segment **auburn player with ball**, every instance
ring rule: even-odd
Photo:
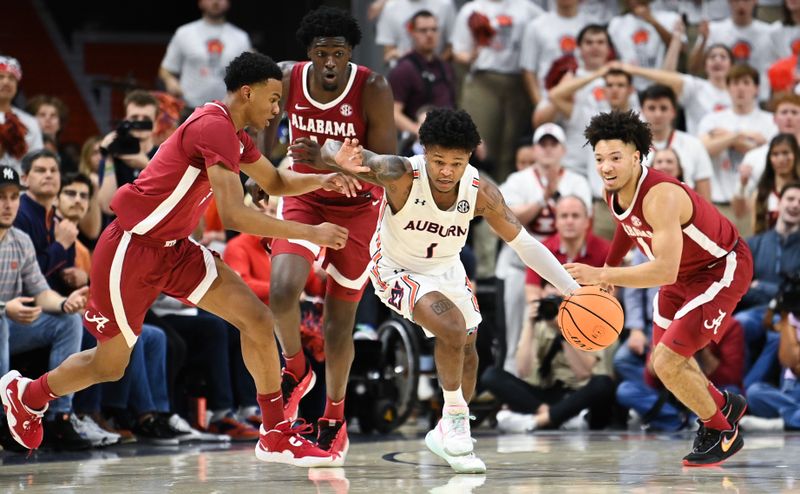
[[[418,133],[425,153],[409,158],[391,155],[379,155],[363,149],[356,140],[328,141],[320,154],[318,145],[305,138],[289,148],[296,162],[322,162],[350,173],[385,190],[378,225],[370,245],[372,257],[369,273],[377,295],[391,309],[421,326],[429,336],[436,336],[434,357],[444,397],[443,415],[438,425],[426,437],[426,445],[460,473],[483,473],[486,465],[473,453],[473,443],[470,432],[468,404],[473,395],[477,376],[478,358],[475,343],[481,317],[475,296],[459,256],[467,238],[470,220],[481,215],[499,236],[515,250],[523,261],[566,295],[579,288],[549,250],[527,233],[506,205],[498,187],[469,164],[469,158],[481,140],[469,115],[462,110],[438,109],[429,112]]]
[[[637,114],[630,112],[601,113],[593,117],[583,134],[593,147],[597,170],[604,183],[606,201],[617,224],[616,231],[605,267],[593,267],[582,264],[566,264],[565,268],[580,284],[603,284],[639,288],[661,286],[654,303],[653,348],[648,364],[648,371],[655,374],[671,393],[699,417],[699,428],[692,450],[683,460],[685,466],[711,466],[722,462],[740,450],[744,444],[737,424],[747,408],[745,397],[737,394],[719,391],[704,375],[693,356],[712,340],[719,341],[727,329],[734,309],[749,287],[753,272],[753,261],[749,248],[732,223],[689,187],[668,175],[642,165],[642,159],[652,147],[652,135],[648,124],[642,122]],[[629,267],[616,267],[634,244],[648,257],[649,262]]]

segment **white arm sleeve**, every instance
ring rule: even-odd
[[[581,286],[569,275],[556,258],[544,245],[535,239],[522,227],[520,232],[508,245],[518,254],[525,264],[558,289],[562,294],[567,295]]]

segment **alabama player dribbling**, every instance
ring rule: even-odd
[[[637,288],[660,287],[654,306],[653,324],[653,349],[648,364],[648,371],[655,374],[671,393],[699,417],[699,429],[691,452],[683,458],[685,466],[711,466],[723,462],[744,447],[738,424],[747,407],[745,397],[727,391],[722,393],[705,377],[693,356],[712,340],[719,341],[728,328],[733,310],[750,285],[753,274],[753,259],[747,244],[730,221],[689,187],[668,175],[643,165],[642,160],[652,147],[652,132],[635,112],[600,113],[593,118],[583,134],[593,147],[597,170],[604,183],[606,200],[617,224],[612,246],[605,267],[598,268],[580,264],[566,264],[564,268],[582,284],[603,284]],[[629,267],[616,267],[634,244],[649,258],[649,262]]]
[[[160,148],[157,154],[134,182],[119,189],[111,204],[118,218],[102,233],[93,257],[91,297],[84,316],[84,325],[98,340],[97,347],[70,356],[59,366],[35,380],[24,378],[15,370],[0,378],[0,393],[13,438],[28,449],[38,448],[43,436],[41,420],[50,400],[102,382],[121,379],[139,334],[146,311],[161,292],[220,316],[240,329],[244,360],[255,381],[263,423],[255,456],[264,461],[286,463],[301,466],[331,466],[342,460],[316,447],[301,436],[309,427],[284,420],[278,355],[272,329],[273,315],[241,279],[217,257],[189,237],[214,194],[221,219],[227,228],[266,237],[299,238],[335,249],[342,248],[347,240],[347,229],[326,222],[315,226],[273,219],[245,206],[239,171],[246,173],[271,195],[303,194],[321,188],[350,195],[356,193],[356,181],[336,174],[304,175],[278,170],[260,154],[243,127],[263,128],[278,112],[282,93],[280,68],[267,56],[245,52],[231,62],[226,71],[227,95],[224,102],[212,101],[197,109]]]

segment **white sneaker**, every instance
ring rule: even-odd
[[[587,422],[586,417],[588,413],[588,409],[583,409],[579,414],[573,417],[561,424],[560,429],[563,430],[579,431],[588,430],[589,427]]]
[[[76,417],[78,416],[72,413],[70,419],[76,431],[92,443],[93,447],[102,446],[107,446],[119,443],[122,435],[102,429],[91,417],[87,415],[82,418]]]
[[[481,474],[486,473],[486,467],[482,460],[476,456],[473,452],[457,456],[450,455],[445,452],[443,438],[440,429],[441,421],[439,425],[427,433],[425,440],[426,445],[429,450],[446,461],[456,473]]]
[[[535,417],[533,414],[526,414],[516,413],[505,409],[497,412],[496,417],[498,429],[503,432],[508,433],[522,433],[532,431],[537,428]]]
[[[175,431],[176,436],[180,443],[195,441],[202,442],[230,442],[231,437],[224,434],[213,434],[199,431],[191,427],[189,423],[184,418],[177,414],[172,414],[169,418],[168,423],[169,427]]]
[[[784,420],[781,418],[764,418],[751,415],[745,415],[739,420],[739,425],[743,431],[756,431],[769,432],[784,431]]]
[[[469,410],[467,406],[448,406],[444,407],[443,414],[435,429],[441,438],[442,448],[445,453],[451,456],[459,456],[471,453],[473,449],[473,442],[470,432],[470,422]]]

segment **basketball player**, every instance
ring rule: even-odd
[[[418,133],[426,154],[407,158],[391,155],[379,155],[363,149],[356,140],[345,139],[344,143],[328,140],[322,150],[321,161],[355,174],[363,180],[383,187],[385,191],[378,226],[370,245],[372,257],[369,274],[377,294],[388,307],[424,328],[427,335],[437,337],[434,356],[444,396],[443,416],[438,425],[426,437],[427,446],[460,473],[483,473],[486,465],[474,455],[469,423],[468,403],[474,394],[478,364],[475,342],[481,317],[475,296],[458,254],[465,244],[471,220],[478,216],[484,217],[497,234],[517,252],[522,260],[565,294],[579,287],[548,249],[529,235],[506,205],[497,186],[467,162],[480,141],[477,129],[469,115],[462,110],[436,109],[428,113]],[[318,159],[318,147],[308,139],[301,139],[289,149],[296,161],[306,162]]]
[[[300,400],[314,385],[316,378],[305,358],[301,347],[299,299],[309,272],[317,256],[324,256],[323,265],[328,273],[323,318],[325,348],[326,404],[323,416],[318,422],[318,445],[323,449],[346,455],[348,443],[344,413],[344,401],[354,350],[352,339],[356,310],[366,283],[369,258],[369,241],[375,228],[382,189],[365,183],[356,198],[320,191],[283,200],[279,217],[312,225],[327,221],[346,227],[350,234],[346,248],[336,251],[323,251],[320,245],[299,239],[277,240],[272,244],[272,262],[270,304],[276,319],[277,332],[285,359],[282,385],[286,417],[292,419],[297,416]],[[322,7],[305,15],[297,32],[298,41],[306,48],[309,62],[283,62],[283,97],[281,104],[289,119],[290,142],[300,137],[308,137],[322,144],[328,139],[356,138],[378,152],[395,154],[397,141],[393,117],[393,99],[390,87],[383,76],[350,62],[353,49],[361,39],[360,27],[350,13],[334,8]],[[277,126],[272,126],[262,135],[264,154],[268,155],[277,131]],[[316,168],[296,162],[291,169],[301,173],[321,173]]]
[[[254,178],[270,195],[303,194],[319,188],[355,193],[356,180],[334,175],[303,175],[278,170],[260,154],[243,127],[263,128],[277,113],[282,90],[280,68],[267,56],[245,52],[230,63],[224,76],[228,92],[224,102],[213,101],[197,109],[160,148],[157,154],[134,182],[119,189],[110,204],[118,218],[102,233],[93,256],[91,297],[84,315],[84,326],[98,339],[98,347],[69,356],[61,365],[32,382],[13,370],[0,379],[0,391],[12,436],[26,448],[36,449],[42,441],[41,418],[51,400],[102,382],[117,380],[123,375],[149,306],[162,292],[222,317],[241,330],[243,358],[256,384],[263,423],[255,454],[260,460],[304,466],[331,466],[338,459],[302,438],[306,428],[284,420],[277,349],[272,332],[272,316],[269,310],[235,273],[209,251],[189,238],[203,214],[213,193],[225,227],[261,236],[300,238],[336,249],[343,248],[347,239],[347,229],[328,223],[313,226],[274,219],[244,206],[239,170]]]
[[[636,288],[661,287],[654,303],[653,349],[648,367],[678,399],[699,417],[699,429],[692,450],[683,460],[685,466],[711,466],[724,461],[742,448],[744,443],[737,425],[747,406],[744,397],[730,392],[721,393],[703,374],[693,356],[711,341],[720,341],[728,327],[732,311],[751,283],[753,260],[747,244],[739,235],[733,224],[689,187],[668,175],[642,165],[642,160],[653,146],[650,127],[633,112],[600,113],[592,118],[583,135],[593,147],[597,170],[604,183],[606,202],[618,224],[605,267],[592,267],[582,264],[566,264],[565,268],[581,284],[617,285]],[[629,267],[616,267],[634,243],[649,258],[649,262]]]

